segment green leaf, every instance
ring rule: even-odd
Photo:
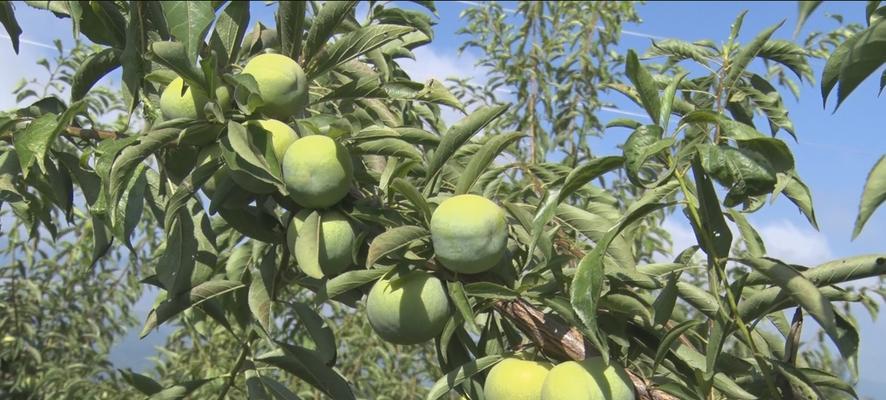
[[[357,154],[373,154],[407,158],[416,160],[420,160],[422,156],[420,151],[413,145],[399,138],[385,137],[362,140],[355,143],[352,148]]]
[[[167,203],[166,210],[166,217],[164,221],[164,231],[170,231],[175,218],[178,214],[179,210],[183,209],[196,192],[221,166],[221,160],[216,159],[199,166],[192,171],[182,182],[176,190],[170,197]]]
[[[576,191],[583,187],[589,182],[623,165],[625,158],[612,156],[593,159],[573,170],[566,177],[563,185],[559,191],[548,192],[547,197],[542,206],[537,210],[532,222],[532,227],[531,232],[532,236],[530,240],[528,253],[532,254],[546,226],[554,216],[558,209],[559,205]]]
[[[302,270],[323,270],[320,265],[320,256],[322,241],[322,218],[320,213],[315,210],[310,213],[305,219],[301,227],[298,231],[298,236],[297,240],[301,243],[307,243],[311,245],[305,247],[307,250],[306,256],[299,258],[299,265]]]
[[[652,370],[656,370],[658,366],[670,350],[671,344],[688,330],[704,323],[704,321],[694,320],[687,320],[671,328],[668,332],[662,339],[654,357],[654,362]]]
[[[164,13],[170,34],[183,44],[188,62],[192,64],[196,63],[198,54],[209,27],[215,16],[212,3],[204,1],[163,1],[161,5]]]
[[[835,314],[830,302],[826,299],[812,282],[792,268],[774,259],[756,258],[738,260],[764,275],[781,288],[808,312],[828,334],[837,345],[844,357],[849,357],[853,354],[848,347],[841,345]]]
[[[251,283],[249,287],[247,300],[249,308],[255,319],[265,331],[270,333],[273,326],[273,322],[271,313],[272,303],[272,299],[270,298],[269,291],[265,284],[264,280],[259,276],[253,275]]]
[[[844,42],[841,47],[848,45],[851,46],[840,68],[839,77],[838,99],[837,108],[859,84],[886,62],[886,19],[879,19],[868,28],[856,35],[857,39]]]
[[[576,314],[584,325],[584,332],[599,351],[604,359],[608,359],[608,345],[605,338],[598,328],[597,323],[597,311],[598,303],[603,291],[604,280],[603,257],[608,247],[621,231],[654,211],[671,205],[667,203],[655,203],[657,195],[650,191],[630,207],[625,214],[606,234],[602,240],[598,242],[592,251],[583,257],[576,269],[570,290],[570,301]]]
[[[118,370],[126,382],[131,386],[135,388],[142,393],[146,395],[152,395],[159,392],[163,389],[162,385],[151,378],[145,375],[134,372],[130,369],[127,368]]]
[[[818,226],[814,210],[811,192],[807,185],[797,176],[794,174],[789,174],[787,182],[783,189],[785,196],[796,205],[815,229],[818,230]]]
[[[426,228],[415,226],[401,226],[389,230],[375,237],[371,243],[367,254],[366,265],[367,268],[373,268],[378,261],[383,257],[407,246],[414,241],[424,239],[428,237],[429,233]]]
[[[200,380],[189,381],[175,384],[172,386],[168,387],[157,393],[149,397],[150,400],[176,400],[183,399],[203,385],[213,380],[214,379],[198,379]]]
[[[245,35],[250,16],[249,6],[250,2],[231,1],[220,14],[215,24],[214,31],[211,37],[210,42],[211,47],[215,50],[223,63],[228,64],[235,62]],[[281,7],[285,7],[281,2]]]
[[[717,196],[710,178],[700,167],[697,157],[692,168],[698,194],[699,212],[702,226],[696,226],[696,222],[692,223],[699,244],[704,251],[714,258],[728,257],[732,244],[732,234],[727,224],[720,208]],[[691,203],[688,207],[692,207]]]
[[[757,56],[760,51],[775,31],[783,25],[784,21],[781,22],[768,28],[759,34],[747,45],[742,47],[729,66],[729,71],[723,81],[723,87],[731,88],[735,82],[745,70],[753,59]]]
[[[301,56],[302,52],[303,38],[308,2],[296,1],[290,2],[282,2],[278,3],[277,18],[277,31],[281,42],[282,54],[294,60],[298,60]],[[318,16],[323,13],[323,9],[327,8],[331,3],[325,3]],[[317,24],[318,20],[316,16],[312,21],[312,24]]]
[[[216,210],[223,219],[233,228],[238,232],[257,240],[267,243],[281,243],[284,234],[282,226],[277,218],[262,208],[254,206],[246,206],[238,208],[231,208],[221,207]]]
[[[861,232],[865,224],[878,207],[886,200],[886,156],[882,156],[868,174],[861,200],[858,213],[853,231],[852,239],[855,239]]]
[[[508,300],[515,299],[520,295],[515,291],[507,287],[497,284],[489,282],[476,282],[472,283],[469,283],[464,286],[465,292],[472,297],[476,297],[499,300]]]
[[[641,104],[654,122],[660,122],[661,101],[659,97],[657,86],[654,79],[647,69],[639,62],[637,55],[633,50],[629,50],[626,59],[626,73],[628,77],[637,90]]]
[[[329,367],[311,350],[301,347],[278,342],[280,349],[258,356],[256,360],[273,365],[294,375],[336,400],[357,400],[346,380],[334,370]]]
[[[431,209],[425,198],[411,182],[402,178],[395,178],[390,185],[391,188],[400,193],[409,200],[422,217],[423,221],[428,224],[432,215]]]
[[[671,111],[673,106],[677,89],[683,80],[688,74],[688,72],[683,72],[673,77],[663,93],[661,108],[659,113],[660,117],[659,126],[667,132],[669,124]]]
[[[656,125],[645,125],[635,130],[628,138],[623,147],[626,171],[631,182],[638,186],[645,187],[656,180],[643,179],[640,175],[648,159],[670,148],[673,144],[675,140],[671,137],[662,139],[663,129]]]
[[[478,109],[449,128],[441,140],[432,157],[428,166],[427,174],[429,187],[432,179],[455,152],[459,148],[488,124],[502,114],[508,109],[508,105],[499,105],[495,106],[485,106]]]
[[[429,391],[425,398],[427,400],[436,400],[441,398],[455,388],[473,376],[491,367],[503,359],[503,355],[489,355],[466,363],[451,371],[436,381]]]
[[[103,50],[92,54],[82,62],[75,72],[71,82],[71,101],[74,102],[83,98],[97,81],[109,73],[120,66],[120,51],[113,48],[107,48]]]
[[[469,332],[476,335],[480,335],[480,330],[475,321],[474,314],[467,296],[463,285],[458,281],[446,282],[449,295],[449,297],[462,318],[469,328]]]
[[[23,177],[27,178],[29,172],[34,162],[40,160],[41,164],[50,143],[59,124],[57,116],[52,114],[45,114],[33,121],[24,129],[16,133],[14,143],[20,164]]]
[[[306,62],[310,62],[318,53],[326,45],[348,17],[352,16],[358,1],[337,1],[335,2],[325,2],[321,8],[316,12],[316,16],[313,19],[304,44],[304,48],[303,57]]]
[[[414,28],[394,25],[379,24],[363,27],[359,29],[345,34],[333,43],[326,46],[308,62],[305,70],[310,80],[315,78],[343,63],[349,61],[415,30]]]
[[[17,55],[19,52],[20,38],[22,31],[15,17],[13,3],[11,2],[3,2],[0,6],[0,21],[4,26],[12,43],[13,49]]]
[[[675,306],[678,293],[677,290],[677,284],[680,276],[680,272],[670,273],[667,283],[663,289],[661,290],[653,303],[653,326],[664,325],[671,317]]]
[[[517,132],[495,136],[486,142],[471,158],[468,164],[459,176],[454,195],[469,193],[472,187],[481,173],[488,167],[499,154],[513,142],[522,138],[524,134]]]
[[[807,20],[810,15],[814,12],[817,7],[821,5],[822,1],[816,0],[811,0],[807,1],[797,1],[798,8],[798,12],[797,23],[794,32],[793,36],[796,37]]]
[[[329,101],[346,99],[369,98],[388,98],[388,94],[381,88],[381,84],[377,76],[369,76],[353,80],[337,87],[322,97],[312,102],[312,104],[317,104]]]
[[[736,148],[723,144],[719,145],[705,144],[699,146],[699,153],[703,169],[721,184],[729,189],[723,204],[731,208],[751,196],[757,196],[769,193],[774,190],[776,181],[776,170],[770,160],[763,154],[753,149],[747,148]]]
[[[326,281],[322,284],[314,301],[319,304],[331,298],[334,298],[350,290],[355,289],[377,280],[391,270],[394,267],[378,267],[364,270],[355,270],[346,272]]]
[[[766,254],[766,249],[763,240],[744,215],[736,210],[728,209],[727,212],[731,220],[735,223],[739,230],[746,245],[748,253],[753,257],[757,258],[762,257]]]
[[[202,70],[196,67],[193,61],[189,60],[187,50],[182,43],[167,41],[155,41],[150,46],[150,52],[152,60],[172,70],[184,80],[189,86],[193,86],[207,93],[207,85]]]
[[[304,326],[315,345],[315,354],[329,366],[334,365],[337,355],[337,350],[334,333],[331,328],[317,312],[305,303],[297,302],[289,303],[292,307],[298,317],[299,323]]]
[[[139,338],[144,338],[153,329],[164,322],[185,310],[200,304],[205,301],[238,289],[244,287],[243,283],[225,280],[212,280],[200,284],[191,289],[159,304],[156,308],[150,311],[142,331]]]
[[[712,319],[716,317],[720,309],[717,299],[704,289],[692,284],[685,282],[678,282],[676,285],[679,297],[687,302],[687,303],[707,317]]]
[[[273,395],[275,399],[280,400],[301,400],[298,396],[282,384],[273,379],[269,377],[260,377],[261,382],[269,392]]]

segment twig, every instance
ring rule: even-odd
[[[538,345],[539,349],[552,358],[560,360],[569,360],[580,361],[598,354],[578,329],[572,327],[559,317],[552,314],[545,314],[524,300],[519,299],[507,301],[499,301],[494,304],[495,309],[507,318],[516,324],[519,329]],[[677,400],[677,398],[654,387],[642,377],[631,371],[627,371],[634,386],[638,400]]]

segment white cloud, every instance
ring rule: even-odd
[[[767,256],[779,259],[788,263],[810,266],[814,266],[833,259],[834,255],[825,235],[810,228],[799,227],[790,221],[783,219],[758,223],[754,225],[764,242],[767,250]],[[662,226],[671,234],[674,254],[696,243],[696,239],[691,227],[684,217],[677,215],[673,215],[665,220]],[[740,240],[740,234],[737,228],[730,222],[729,224],[735,241]]]
[[[809,266],[814,266],[833,259],[833,252],[825,235],[810,228],[802,228],[787,220],[778,220],[760,224],[757,229],[766,246],[767,255],[781,260],[785,262]]]

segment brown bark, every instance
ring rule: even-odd
[[[540,350],[553,359],[581,361],[588,357],[598,355],[589,342],[575,327],[570,326],[561,318],[555,315],[544,313],[522,299],[506,301],[499,301],[494,304],[495,309],[511,321],[538,346]],[[635,387],[637,398],[641,400],[678,400],[674,396],[654,388],[650,383],[632,371],[627,371]]]

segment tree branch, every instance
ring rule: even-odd
[[[540,350],[553,359],[580,361],[598,354],[584,336],[574,327],[569,326],[563,319],[555,315],[545,314],[524,300],[519,299],[507,301],[499,301],[494,304],[494,308],[511,321],[538,346]],[[676,397],[655,388],[643,378],[631,371],[627,371],[633,383],[638,400],[677,400]]]
[[[126,137],[126,135],[115,131],[99,130],[70,126],[65,129],[65,135],[87,139],[114,139]]]

